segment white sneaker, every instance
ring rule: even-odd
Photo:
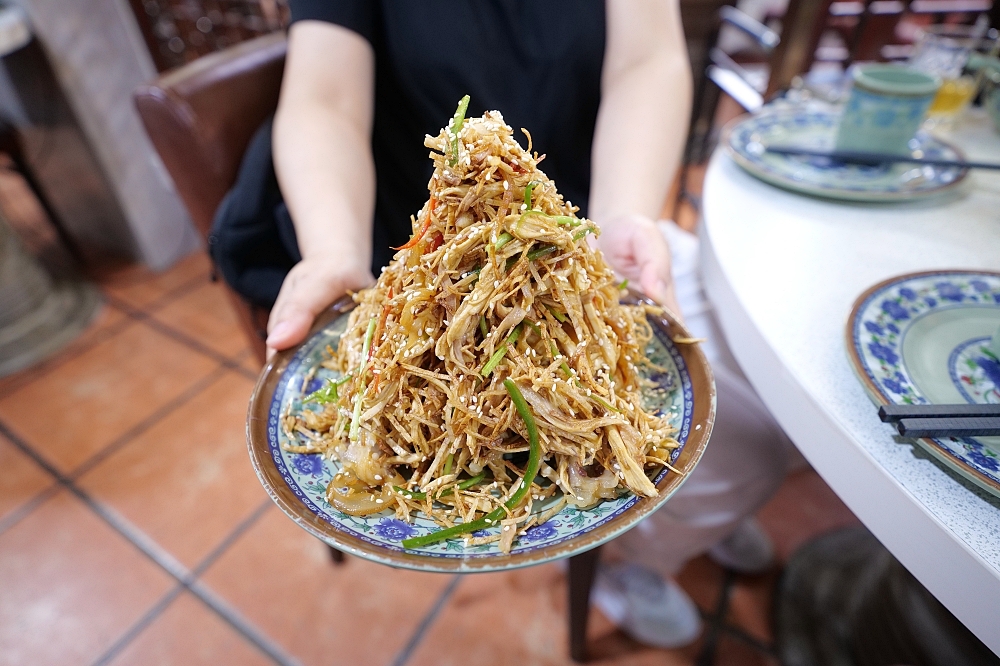
[[[775,559],[774,545],[755,518],[747,518],[731,534],[708,551],[709,557],[719,565],[739,573],[748,574],[762,573],[771,567]]]
[[[591,598],[594,604],[614,623],[633,639],[648,645],[663,648],[679,648],[693,643],[701,634],[702,623],[697,607],[683,589],[674,580],[664,580],[655,573],[635,564],[623,563],[599,566]]]

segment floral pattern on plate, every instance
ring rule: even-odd
[[[305,343],[298,351],[286,369],[270,404],[267,430],[270,455],[285,482],[310,510],[337,528],[371,544],[393,551],[403,551],[400,541],[439,529],[435,523],[419,515],[412,524],[399,520],[389,511],[363,517],[350,516],[335,509],[325,499],[326,486],[339,469],[339,464],[316,455],[305,455],[288,452],[280,446],[288,438],[279,424],[281,415],[302,408],[301,398],[338,374],[321,367],[320,363],[327,357],[326,346],[335,348],[346,326],[347,315],[343,315]],[[654,325],[654,336],[646,351],[651,361],[667,372],[643,372],[654,386],[643,391],[643,408],[666,414],[678,431],[676,437],[682,446],[673,453],[672,461],[679,456],[691,430],[694,397],[691,381],[681,355],[662,329]],[[638,500],[632,493],[626,493],[614,500],[607,500],[583,510],[568,506],[544,523],[531,528],[515,542],[512,552],[530,551],[554,545],[595,529],[623,513]],[[496,543],[468,546],[459,538],[432,545],[418,550],[424,556],[451,558],[481,558],[501,555]],[[550,501],[536,506],[536,511],[544,511]],[[656,477],[655,482],[668,473],[665,469]],[[487,530],[473,536],[482,536],[491,532]]]
[[[1000,359],[989,348],[991,337],[981,337],[966,341],[953,350],[949,359],[949,368],[953,383],[966,400],[971,403],[986,404],[1000,404]]]
[[[903,359],[903,343],[909,327],[923,316],[942,309],[966,306],[1000,308],[1000,275],[953,271],[906,276],[886,283],[872,293],[856,308],[851,324],[853,350],[864,371],[884,400],[894,404],[924,404],[928,402],[910,376]],[[948,371],[955,387],[969,403],[1000,403],[1000,361],[987,349],[990,337],[978,337],[961,342],[948,355]],[[947,454],[949,464],[973,470],[991,482],[986,488],[996,494],[1000,489],[1000,456],[977,438],[940,438],[924,440],[936,446],[935,455]],[[982,479],[965,474],[982,486]]]
[[[836,162],[821,157],[781,155],[765,151],[767,145],[793,146],[813,150],[828,151],[833,149],[841,114],[830,111],[813,111],[801,109],[783,109],[768,111],[736,122],[728,131],[728,138],[723,144],[736,162],[753,175],[780,187],[810,194],[840,199],[866,201],[898,200],[933,195],[956,184],[964,177],[966,170],[953,167],[936,167],[907,164],[860,165]],[[909,144],[914,154],[924,158],[964,159],[957,149],[925,133],[918,133]]]

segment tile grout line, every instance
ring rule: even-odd
[[[57,480],[53,480],[53,483],[37,493],[31,498],[0,519],[0,535],[12,528],[31,513],[36,508],[42,504],[59,491],[64,486]]]
[[[225,373],[225,368],[217,367],[207,374],[198,379],[181,393],[162,405],[158,409],[96,452],[67,474],[67,479],[73,481],[77,480],[113,454],[156,425],[172,413],[192,400],[214,383],[220,380]]]
[[[455,574],[452,579],[418,626],[407,643],[392,662],[390,666],[404,666],[411,656],[438,615],[461,581],[464,574]]]
[[[275,661],[283,666],[295,666],[298,662],[284,654],[283,650],[270,639],[263,635],[249,622],[219,599],[207,588],[198,583],[193,573],[158,544],[114,511],[92,498],[35,451],[2,421],[0,421],[0,433],[52,475],[57,481],[151,561],[200,599],[243,636]],[[253,516],[263,515],[264,507],[259,507]]]
[[[238,632],[274,661],[282,666],[299,666],[300,662],[286,652],[279,644],[262,632],[250,621],[244,617],[235,609],[231,607],[210,588],[195,580],[188,586],[188,590],[193,594]]]
[[[52,495],[61,487],[69,488],[72,483],[115,452],[152,427],[172,412],[185,404],[223,375],[227,369],[219,367],[203,377],[178,396],[131,428],[66,475],[60,471],[25,440],[15,433],[4,423],[0,421],[0,434],[5,434],[11,442],[55,480],[55,485],[30,500],[0,521],[0,535],[26,517],[51,496],[40,496],[50,490]]]
[[[187,587],[182,583],[178,583],[154,604],[138,621],[134,623],[103,653],[93,662],[91,666],[105,666],[121,653],[127,646],[163,613],[166,609]]]
[[[124,314],[125,318],[120,322],[108,326],[92,339],[79,347],[50,367],[41,369],[38,374],[14,386],[10,393],[13,393],[39,378],[48,374],[67,362],[76,358],[101,343],[120,333],[131,324],[137,321],[135,317],[129,316],[129,310],[143,311],[142,307],[138,308],[101,289],[101,297],[103,304]],[[194,290],[205,278],[197,277],[168,292],[146,307],[155,309],[159,309],[189,292]],[[91,278],[85,278],[89,281],[100,287],[100,282]]]
[[[695,660],[695,666],[711,666],[715,663],[717,646],[720,629],[728,609],[731,594],[736,576],[734,572],[728,569],[724,569],[724,577],[716,607],[713,613],[708,619],[708,628],[705,635],[705,644]]]
[[[102,286],[102,294],[107,301],[118,304],[119,309],[129,308],[137,311],[150,312],[161,309],[196,289],[203,284],[211,284],[211,275],[198,275],[165,292],[147,304],[141,306],[132,304],[126,300],[109,292],[104,291]]]
[[[212,284],[211,272],[204,275],[195,275],[191,279],[164,293],[158,298],[139,309],[150,313],[161,309],[195,290],[203,285]],[[117,296],[115,300],[120,300]]]
[[[158,602],[127,630],[94,662],[92,666],[103,666],[111,661],[130,644],[154,621],[161,615],[178,596],[186,590],[190,591],[190,584],[180,581],[174,588],[166,593]],[[192,570],[192,581],[203,573],[238,538],[257,521],[271,504],[271,500],[267,499],[246,518]],[[246,639],[259,649],[258,642]],[[219,618],[229,623],[225,617]],[[209,605],[210,611],[216,611]]]
[[[208,357],[226,367],[254,381],[257,379],[257,375],[242,367],[239,361],[218,352],[185,333],[159,320],[151,313],[134,308],[126,303],[117,300],[111,301],[117,308],[122,310],[132,320],[145,323],[149,327],[196,352]]]
[[[191,570],[195,578],[200,578],[211,565],[215,563],[222,554],[251,527],[263,516],[265,512],[273,506],[273,501],[269,496],[233,529],[203,560]]]
[[[12,443],[55,479],[55,483],[17,509],[13,521],[10,516],[0,523],[0,533],[10,528],[63,488],[72,493],[100,518],[134,546],[146,557],[179,583],[169,592],[99,658],[98,664],[107,664],[166,609],[175,598],[185,590],[190,592],[259,650],[281,666],[293,666],[298,663],[271,639],[197,580],[236,540],[258,520],[271,505],[270,499],[264,501],[245,519],[193,570],[189,570],[170,553],[122,516],[99,502],[75,485],[74,481],[197,395],[221,377],[228,370],[256,381],[256,375],[240,365],[246,350],[232,359],[216,352],[187,335],[155,319],[148,311],[140,310],[109,294],[103,294],[107,305],[125,314],[125,320],[107,328],[99,335],[47,370],[43,375],[125,330],[130,324],[142,322],[183,345],[218,362],[220,366],[87,460],[66,476],[0,420],[0,430]],[[152,311],[163,307],[199,287],[203,279],[195,278],[146,307]],[[14,388],[23,388],[30,380]]]
[[[38,369],[35,374],[19,383],[11,382],[15,386],[4,397],[11,395],[24,387],[58,369],[66,363],[75,359],[102,343],[119,334],[136,322],[123,312],[124,318],[119,322],[109,325],[95,334],[93,339],[80,345],[65,357],[60,359],[51,366]],[[104,303],[109,307],[116,310],[121,310],[110,303]],[[43,364],[52,358],[40,362]]]

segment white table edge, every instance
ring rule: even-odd
[[[811,465],[850,509],[894,556],[943,604],[995,653],[1000,654],[1000,574],[926,509],[862,448],[854,443],[850,435],[816,403],[790,373],[786,372],[777,353],[770,347],[741,304],[713,250],[709,226],[703,221],[701,228],[702,263],[705,286],[728,344],[750,382],[772,414]]]

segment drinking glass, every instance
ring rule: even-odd
[[[970,55],[980,43],[986,32],[986,25],[967,26],[961,25],[935,25],[924,28],[920,33],[914,52],[909,61],[909,67],[939,77],[943,82],[928,110],[928,121],[930,125],[950,124],[969,104],[976,94],[976,83],[974,77],[962,74]]]

